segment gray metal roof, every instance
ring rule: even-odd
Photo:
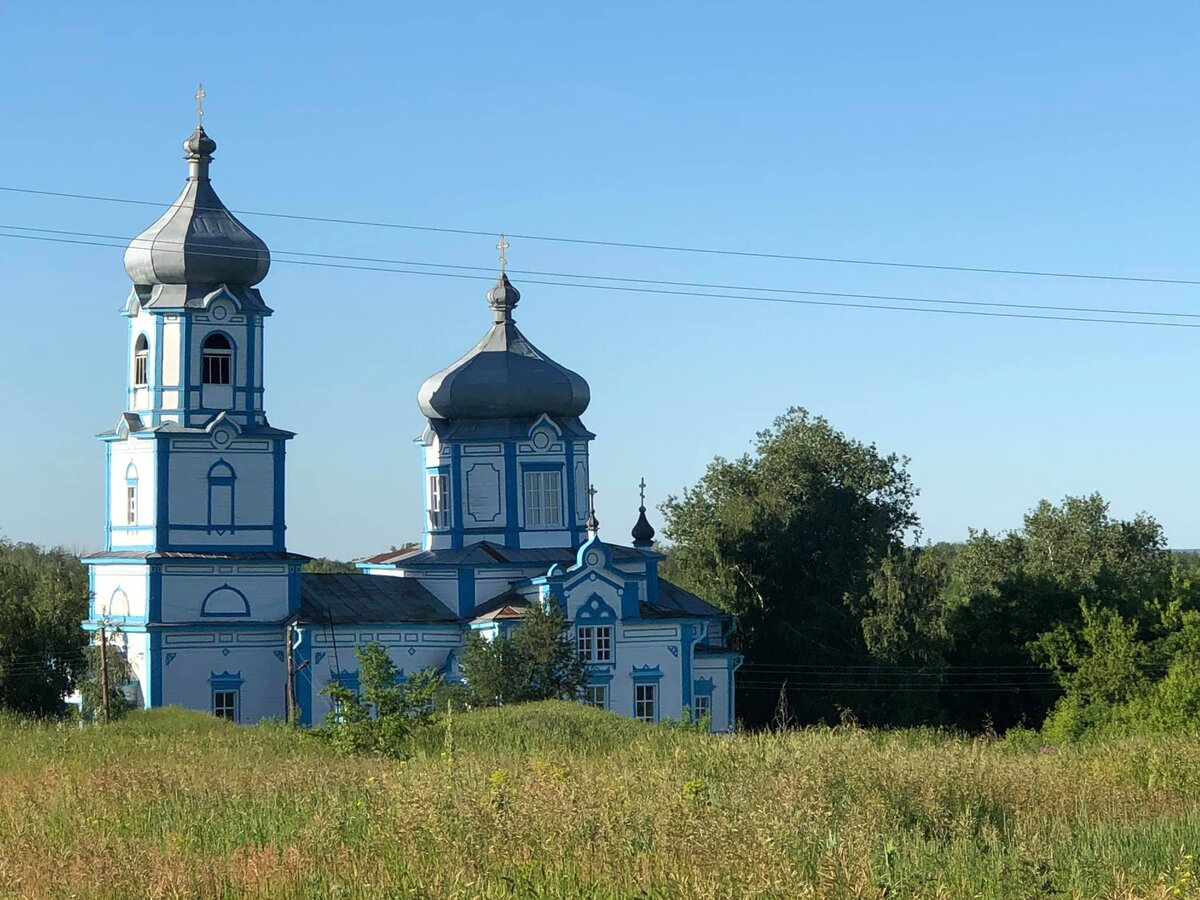
[[[494,324],[485,337],[461,359],[427,379],[419,391],[418,402],[423,415],[434,420],[520,418],[542,415],[577,417],[588,407],[591,391],[583,377],[553,361],[531,344],[517,328],[511,314],[521,296],[503,273],[500,279],[489,292],[488,299],[494,314]]]
[[[293,561],[304,562],[310,560],[310,556],[283,551],[256,551],[212,552],[123,550],[116,549],[96,552],[80,557],[85,560],[90,559],[111,558],[137,560],[220,560],[249,561]]]
[[[300,621],[316,624],[458,624],[459,618],[415,579],[340,573],[303,573],[301,577],[301,598]]]
[[[169,209],[152,225],[132,241],[124,256],[125,269],[134,283],[144,285],[173,284],[221,284],[255,285],[267,275],[271,256],[265,243],[231,214],[214,191],[208,177],[208,169],[215,144],[199,126],[184,144],[189,166],[189,177],[183,191]]]
[[[423,551],[404,550],[379,554],[362,561],[377,564],[417,568],[431,566],[528,566],[543,565],[547,567],[555,563],[567,566],[573,565],[576,559],[576,550],[571,548],[514,548],[488,541],[480,541],[459,549],[435,549]],[[616,561],[633,559],[662,558],[659,554],[619,545],[605,544]]]
[[[641,614],[643,618],[712,617],[728,617],[727,613],[688,591],[660,577],[658,582],[659,596],[657,603],[641,602]]]

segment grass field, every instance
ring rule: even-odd
[[[315,738],[279,726],[237,727],[177,709],[135,714],[114,726],[77,729],[7,722],[0,725],[0,894],[21,897],[700,897],[1199,897],[1190,852],[1200,846],[1200,738],[1143,739],[1053,750],[921,732],[881,733],[844,729],[727,737],[651,728],[575,705],[551,703],[455,716],[449,740],[442,725],[416,738],[409,761],[336,758]]]

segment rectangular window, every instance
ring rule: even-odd
[[[601,709],[608,709],[608,685],[601,685],[589,685],[585,687],[584,702],[585,705]]]
[[[707,716],[711,718],[712,707],[710,695],[694,695],[692,707],[692,718],[693,722],[699,722]]]
[[[206,352],[202,357],[202,383],[213,385],[226,385],[230,383],[230,368],[231,356]]]
[[[579,658],[585,662],[595,662],[604,663],[612,661],[612,626],[579,626],[577,632],[577,647]]]
[[[657,719],[656,703],[657,691],[657,684],[635,684],[635,718],[643,722],[654,723]]]
[[[138,354],[135,358],[135,363],[134,382],[135,386],[147,386],[147,356],[144,354]]]
[[[137,522],[137,488],[134,484],[127,487],[127,525],[135,525]]]
[[[524,473],[525,501],[525,527],[556,527],[562,525],[561,502],[561,473],[557,471],[536,471]]]
[[[429,513],[430,527],[436,529],[448,528],[450,524],[449,497],[449,484],[448,475],[442,474],[429,475]]]
[[[213,692],[213,712],[216,717],[236,722],[238,718],[238,690],[219,690]]]
[[[595,652],[594,661],[599,662],[612,662],[612,626],[596,626]]]

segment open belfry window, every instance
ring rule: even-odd
[[[202,384],[225,385],[230,384],[231,364],[233,349],[228,338],[224,335],[219,333],[211,333],[204,341],[202,348]]]
[[[441,529],[448,528],[450,524],[449,497],[449,480],[447,474],[430,474],[429,479],[429,515],[430,527],[434,529]]]
[[[145,387],[148,383],[147,373],[148,351],[148,342],[146,337],[143,333],[136,340],[134,355],[134,371],[133,384],[138,387]]]

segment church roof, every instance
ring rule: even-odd
[[[126,270],[133,283],[141,285],[219,284],[255,285],[266,276],[270,263],[270,254],[266,244],[227,209],[212,187],[207,173],[216,145],[200,125],[184,144],[190,173],[183,191],[167,211],[152,225],[131,242],[123,258]]]
[[[301,573],[300,621],[315,624],[458,624],[458,617],[415,579],[344,573]]]
[[[590,401],[590,389],[583,377],[552,360],[529,342],[516,326],[512,313],[521,295],[503,272],[487,296],[494,315],[493,325],[481,341],[458,361],[427,379],[419,390],[418,401],[422,413],[431,420],[480,419],[516,419],[534,417],[544,414],[554,417],[576,418],[585,411]]]
[[[510,547],[489,541],[480,541],[458,549],[408,550],[404,549],[388,551],[359,561],[363,563],[377,565],[401,565],[405,567],[448,566],[544,565],[548,567],[555,563],[567,566],[575,563],[576,549],[560,547],[538,548],[522,548]],[[651,558],[661,558],[659,554],[628,547],[605,544],[616,560]]]
[[[679,586],[660,578],[658,582],[658,600],[653,604],[643,601],[641,605],[642,618],[714,617],[718,616],[725,617],[727,613]]]

